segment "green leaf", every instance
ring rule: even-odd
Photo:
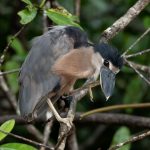
[[[123,101],[123,102],[127,104],[133,102],[133,103],[137,103],[140,102],[142,97],[144,93],[144,92],[145,91],[141,92],[141,87],[143,90],[142,85],[142,80],[138,77],[137,76],[133,78],[128,85],[126,89],[125,95]]]
[[[30,8],[27,8],[18,12],[18,14],[21,18],[20,23],[22,24],[26,24],[30,22],[36,17],[37,13],[37,8],[35,7],[31,7],[33,8],[28,9]]]
[[[6,143],[8,144],[4,144],[0,146],[0,150],[37,150],[37,149],[29,145],[20,143]]]
[[[126,88],[126,91],[123,99],[123,103],[128,104],[132,102],[133,103],[137,103],[141,102],[143,96],[145,92],[144,91],[145,91],[143,86],[142,81],[137,75],[136,77],[132,78],[132,79],[129,83]],[[132,113],[132,110],[134,109],[129,108],[125,110],[129,113]],[[141,88],[143,89],[143,92],[141,92]]]
[[[126,127],[120,127],[116,132],[113,138],[112,143],[111,145],[115,145],[125,141],[129,139],[130,137],[130,132],[128,128]],[[129,150],[131,146],[131,144],[127,144],[129,145],[126,145],[118,149],[119,150]]]
[[[19,88],[18,81],[18,73],[12,73],[14,74],[10,74],[6,75],[7,80],[9,85],[11,89],[14,93],[17,93]],[[20,67],[17,61],[13,60],[13,57],[12,59],[6,62],[4,68],[6,70],[11,70],[17,68],[19,68]]]
[[[4,123],[0,126],[0,130],[2,130],[9,133],[10,132],[11,132],[15,124],[15,120],[14,119],[10,119],[12,120],[9,120]],[[1,132],[0,133],[0,141],[6,137],[7,135]]]
[[[15,50],[16,54],[22,57],[24,57],[26,54],[25,50],[21,42],[18,38],[14,38],[16,39],[13,39],[13,41],[10,46],[12,47],[10,48],[13,48]],[[8,39],[8,43],[10,40],[13,36],[9,36]]]
[[[145,16],[147,17],[144,17],[144,22],[143,20],[145,28],[149,28],[150,26],[150,17],[149,16]]]
[[[20,0],[23,2],[27,4],[28,5],[33,6],[33,5],[30,0]]]
[[[46,10],[46,13],[49,18],[55,23],[59,25],[70,25],[81,28],[82,29],[80,25],[76,23],[78,20],[79,19],[75,16],[74,16],[71,14],[65,9],[61,7],[60,7],[56,9],[50,9]]]

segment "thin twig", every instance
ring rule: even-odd
[[[80,5],[81,1],[79,0],[75,0],[75,15],[79,17],[80,17]]]
[[[134,136],[127,140],[123,142],[113,146],[108,149],[109,150],[115,150],[123,146],[136,141],[143,139],[148,136],[150,136],[150,130],[149,130],[145,132],[141,134],[141,133],[135,136]]]
[[[150,32],[150,28],[148,28],[135,42],[121,55],[124,56],[137,44],[144,36]]]
[[[14,109],[16,113],[17,113],[16,107],[17,109],[17,104],[16,97],[11,90],[10,88],[9,90],[9,88],[4,77],[2,76],[0,76],[0,87],[5,94],[8,99],[8,101],[13,109]]]
[[[145,54],[146,53],[150,52],[150,49],[145,49],[147,50],[143,50],[139,52],[132,54],[123,56],[126,58],[136,57],[136,56]]]
[[[5,57],[6,54],[11,44],[16,37],[21,33],[25,26],[23,26],[10,40],[7,45],[3,51],[3,52],[0,58],[0,67],[4,61]]]
[[[132,66],[138,70],[142,71],[146,73],[150,74],[150,67],[145,65],[138,64],[131,61],[127,61],[131,64],[132,64]],[[125,62],[125,65],[126,63],[129,67],[129,64]]]
[[[46,19],[48,19],[46,14],[46,10],[50,8],[51,6],[51,5],[50,1],[46,0],[48,1],[45,0],[45,5],[43,7],[43,11],[42,9],[43,13],[43,19],[42,17],[43,21],[43,33],[44,33],[48,31],[48,25],[49,27],[48,23],[48,20]]]
[[[96,113],[104,112],[109,111],[121,109],[134,108],[145,108],[150,107],[150,103],[138,103],[140,104],[136,103],[138,104],[124,104],[118,105],[108,106],[96,109],[92,110],[82,114],[80,117],[81,117],[81,119],[85,117],[93,114]]]
[[[25,126],[25,127],[29,133],[35,137],[38,141],[43,142],[44,137],[42,133],[32,124],[29,124]],[[41,121],[40,120],[38,124],[42,122],[43,124],[45,121],[43,118],[43,122]],[[47,144],[52,147],[52,145],[49,141]],[[27,124],[27,122],[24,123]]]
[[[50,120],[45,126],[44,132],[44,136],[43,143],[45,145],[47,145],[49,138],[50,132],[51,134],[51,129],[53,124],[53,120]],[[41,147],[41,149],[39,150],[45,150],[45,147]]]
[[[133,64],[128,61],[125,59],[124,59],[133,70],[146,82],[150,85],[150,81],[145,77],[144,76],[144,75],[139,72],[133,65]]]
[[[0,132],[5,133],[3,134],[9,135],[21,140],[28,142],[37,146],[41,146],[52,150],[54,148],[51,148],[48,146],[41,143],[39,143],[37,142],[23,137],[12,133],[9,133],[0,129]]]
[[[8,71],[0,72],[0,76],[2,76],[8,74],[16,73],[20,71],[20,68],[16,68],[18,69],[13,69]]]

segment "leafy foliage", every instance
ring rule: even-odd
[[[13,41],[10,46],[14,49],[17,55],[21,56],[25,56],[26,54],[25,50],[21,42],[18,38],[14,38],[16,39],[13,39]],[[9,36],[8,39],[8,43],[13,37],[13,36]]]
[[[79,24],[75,23],[79,20],[78,19],[76,16],[74,16],[65,9],[61,7],[60,7],[56,9],[48,9],[46,12],[47,16],[55,23],[58,25],[70,25],[75,26],[81,28]]]
[[[8,144],[4,144],[0,146],[0,150],[37,150],[37,149],[29,145],[20,143],[6,143]]]
[[[112,145],[115,145],[119,143],[123,142],[128,139],[129,139],[130,135],[130,132],[128,128],[126,127],[120,127],[116,132],[114,135],[112,142]],[[126,145],[118,149],[119,150],[130,150],[131,144],[127,144],[129,145]]]
[[[14,127],[15,123],[15,120],[13,119],[11,120],[9,120],[4,123],[0,126],[0,130],[10,133],[8,132],[11,132]],[[0,133],[0,141],[4,139],[7,135],[1,132]]]
[[[11,70],[15,68],[19,68],[20,66],[20,62],[25,59],[26,53],[25,49],[21,42],[18,38],[14,38],[16,39],[13,39],[13,41],[10,46],[14,51],[17,54],[12,57],[5,63],[4,68],[6,70]],[[6,78],[8,82],[8,84],[13,92],[16,93],[17,93],[19,88],[18,83],[18,74],[16,73],[14,74],[6,75]],[[13,36],[9,36],[8,39],[8,43],[12,37]]]
[[[32,4],[30,0],[22,0],[23,2],[27,4],[26,8],[18,12],[18,14],[21,18],[20,23],[24,25],[29,23],[30,22],[36,17],[37,13],[37,8]]]
[[[34,7],[30,9],[27,8],[23,10],[22,9],[19,13],[18,11],[18,14],[21,18],[20,23],[22,24],[26,24],[32,21],[36,16],[37,12],[37,8]]]

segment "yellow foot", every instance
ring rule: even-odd
[[[71,129],[72,125],[73,125],[72,120],[71,118],[62,118],[58,121],[65,124],[66,124],[69,129]]]

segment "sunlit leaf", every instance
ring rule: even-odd
[[[37,12],[37,8],[33,7],[32,8],[28,9],[30,8],[27,8],[18,12],[18,14],[21,18],[20,23],[22,24],[26,24],[32,21],[36,16]]]
[[[46,12],[47,16],[55,23],[59,25],[70,25],[75,26],[81,28],[81,26],[75,22],[79,21],[77,20],[79,19],[75,16],[74,16],[71,14],[65,9],[61,7],[60,8],[54,9],[48,9]]]
[[[29,145],[20,143],[6,143],[8,144],[4,144],[0,146],[0,150],[37,150],[37,149]]]
[[[125,141],[129,139],[130,135],[130,132],[128,128],[126,127],[120,127],[116,132],[113,138],[112,143],[111,145],[115,145]],[[131,144],[130,144],[123,146],[117,150],[130,150]]]
[[[5,122],[0,126],[0,130],[2,130],[9,133],[10,132],[11,132],[15,124],[15,120],[14,119],[10,119],[12,120],[9,120]],[[0,133],[0,141],[6,137],[7,135],[1,132]]]

